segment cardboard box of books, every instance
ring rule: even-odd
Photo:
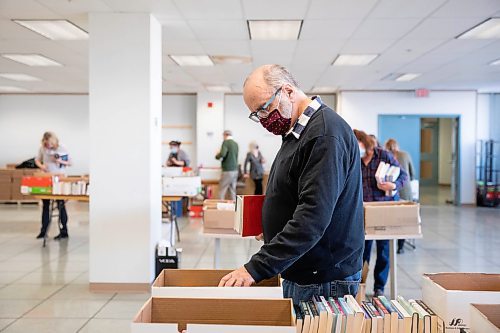
[[[500,304],[471,304],[470,309],[471,331],[473,333],[500,333]]]
[[[203,298],[176,298],[154,297],[148,300],[133,320],[131,327],[131,333],[177,333],[186,330],[190,333],[236,333],[240,332],[269,333],[295,333],[296,329],[292,301],[288,299],[235,299]]]
[[[159,297],[207,298],[266,298],[270,299],[275,298],[283,298],[283,293],[280,279],[278,276],[261,282],[251,287],[225,288],[217,287],[222,277],[231,272],[231,270],[192,270],[174,269],[170,270],[164,269],[155,280],[152,286],[152,297]]]
[[[203,214],[204,228],[211,229],[220,229],[218,228],[227,229],[233,229],[235,216],[235,205],[234,201],[228,200],[214,200],[206,199],[203,204]]]
[[[434,273],[432,274],[424,274],[422,284],[422,289],[423,301],[431,308],[444,320],[446,332],[457,332],[470,329],[471,324],[470,317],[470,303],[493,304],[500,304],[500,274],[470,273]]]
[[[364,202],[365,234],[386,235],[415,235],[421,233],[421,227],[420,208],[418,203],[405,201],[389,201],[385,202]]]

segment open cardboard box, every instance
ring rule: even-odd
[[[421,227],[420,208],[418,203],[406,201],[391,201],[387,202],[363,202],[364,209],[365,229],[365,234],[386,235],[413,235],[421,233]]]
[[[131,333],[176,333],[186,329],[190,333],[223,333],[244,332],[267,333],[296,333],[295,319],[293,313],[293,307],[291,299],[234,299],[202,298],[174,298],[154,297],[149,299],[136,316],[131,325]]]
[[[278,276],[261,282],[251,287],[240,287],[230,288],[218,287],[221,278],[233,270],[202,270],[164,269],[155,280],[152,286],[152,297],[160,297],[207,298],[247,298],[283,298],[283,293],[280,279]]]
[[[209,229],[230,229],[232,230],[234,226],[235,212],[234,210],[220,210],[216,208],[218,203],[230,204],[234,204],[234,201],[228,200],[220,200],[206,199],[203,204],[203,214],[204,228]]]
[[[500,332],[500,304],[471,304],[470,308],[471,324],[471,333],[496,333]]]
[[[465,330],[471,328],[470,313],[470,303],[493,304],[500,304],[500,274],[470,273],[433,273],[431,274],[424,274],[422,285],[422,299],[429,307],[435,311],[438,316],[444,320],[446,332],[457,332],[461,329]]]

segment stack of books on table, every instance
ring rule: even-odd
[[[390,300],[383,296],[374,298],[370,301],[364,301],[360,304],[356,302],[353,296],[348,295],[343,298],[334,299],[321,296],[314,296],[312,300],[300,302],[300,306],[295,306],[297,333],[434,333],[443,332],[443,322],[425,303],[419,300],[407,300],[401,296],[394,300]]]

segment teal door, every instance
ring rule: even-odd
[[[416,180],[420,178],[420,129],[421,123],[420,116],[396,115],[379,115],[378,122],[378,137],[381,144],[383,145],[388,139],[392,138],[396,140],[399,144],[400,149],[409,153],[411,157],[416,175],[415,176]]]

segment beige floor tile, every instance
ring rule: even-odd
[[[131,320],[138,312],[143,305],[145,301],[139,300],[134,301],[130,300],[123,301],[119,300],[111,300],[94,318],[117,319],[127,319]]]
[[[4,300],[0,299],[0,318],[16,318],[20,317],[41,302],[40,300]]]
[[[131,331],[131,319],[91,319],[78,333],[105,333],[114,332],[127,333]]]
[[[85,323],[88,319],[37,319],[21,318],[14,323],[10,326],[3,332],[8,333],[25,333],[29,332],[44,333],[70,333],[77,332]]]
[[[17,280],[15,284],[29,284],[52,285],[62,285],[67,284],[74,280],[81,274],[80,272],[64,271],[51,271],[48,269],[41,268],[31,273],[26,274],[25,276]]]
[[[27,318],[90,318],[95,315],[104,304],[106,304],[107,300],[84,300],[80,301],[76,300],[63,300],[49,299],[38,306],[24,316]]]
[[[141,293],[137,294],[123,293],[118,293],[120,294],[116,294],[116,296],[112,299],[117,301],[124,300],[141,301],[145,302],[151,297],[151,293]]]
[[[17,319],[11,318],[7,319],[0,319],[0,330],[1,330],[11,323],[15,321]]]
[[[15,283],[8,285],[0,290],[0,299],[21,300],[26,300],[30,299],[35,300],[44,300],[63,287],[63,285],[51,285],[29,284],[20,284]]]
[[[88,284],[70,284],[67,285],[50,298],[52,299],[61,300],[107,300],[111,299],[114,295],[114,293],[90,293]]]

